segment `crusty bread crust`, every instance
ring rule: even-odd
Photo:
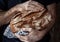
[[[14,34],[15,33],[19,31],[20,29],[25,28],[32,28],[34,30],[38,30],[38,32],[51,27],[51,26],[54,22],[54,16],[50,13],[49,12],[46,8],[43,8],[45,7],[41,4],[37,2],[33,1],[27,1],[27,2],[20,4],[16,5],[13,9],[10,10],[16,10],[14,14],[17,14],[13,17],[12,18],[10,24],[11,30]],[[35,40],[37,41],[39,39]],[[33,32],[32,34],[34,35]],[[32,36],[31,33],[30,35]],[[37,35],[36,39],[37,37],[38,37]],[[37,32],[36,31],[36,33],[37,33]],[[34,36],[33,35],[33,37],[34,37]],[[33,40],[33,39],[32,38],[32,40]]]
[[[18,27],[18,28],[27,28],[23,26],[27,24],[30,25],[31,28],[38,29],[41,30],[45,28],[48,26],[50,22],[52,21],[52,17],[51,14],[49,13],[48,10],[44,8],[44,6],[42,4],[39,4],[39,3],[32,1],[32,2],[29,2],[29,1],[22,4],[20,4],[14,7],[18,7],[16,9],[19,8],[19,11],[16,14],[18,14],[13,17],[12,20],[10,24],[11,24],[11,28],[14,33],[15,29],[12,28],[15,28],[15,26],[17,26],[16,28]],[[17,26],[18,25],[18,26]]]

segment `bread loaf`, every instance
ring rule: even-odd
[[[15,6],[15,8],[14,9],[16,9],[18,12],[15,13],[16,15],[11,19],[10,26],[11,27],[11,30],[13,33],[15,33],[21,30],[21,29],[23,29],[23,28],[27,28],[27,31],[29,31],[29,29],[28,28],[31,28],[33,31],[35,30],[38,31],[38,32],[35,32],[38,33],[40,31],[44,30],[44,29],[49,28],[48,26],[51,26],[52,23],[52,24],[54,19],[53,19],[53,17],[51,13],[49,13],[49,11],[46,8],[44,8],[44,6],[41,4],[37,2],[34,1],[27,1],[28,2],[22,3],[22,4],[19,4]],[[36,38],[38,38],[36,41],[39,39],[38,37],[40,37],[36,35],[37,37]],[[31,37],[30,39],[32,39],[33,40]],[[34,40],[36,39],[34,38]],[[32,34],[35,35],[32,33]],[[32,36],[35,37],[35,36]],[[31,32],[32,32],[32,31]],[[31,35],[31,34],[30,34]],[[18,37],[19,38],[19,37]],[[26,38],[25,38],[26,39]]]

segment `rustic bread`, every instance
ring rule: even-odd
[[[54,21],[54,16],[50,13],[49,12],[46,8],[43,8],[45,7],[41,4],[37,2],[33,1],[27,1],[27,2],[20,4],[16,5],[12,10],[14,9],[18,11],[15,12],[16,15],[13,17],[12,18],[10,24],[11,30],[14,34],[15,33],[19,31],[24,28],[32,28],[34,30],[41,31],[47,28],[50,28],[51,27],[51,23],[52,25]],[[38,33],[37,31],[36,33]],[[38,37],[37,35],[36,39],[37,37]],[[28,31],[29,31],[29,30],[28,29]],[[33,34],[33,33],[32,32],[32,34]],[[33,37],[34,37],[34,36],[33,35]],[[19,37],[18,36],[18,38],[19,38]],[[32,40],[33,40],[33,39],[32,38]],[[35,39],[34,38],[34,40],[35,40]],[[36,41],[37,41],[38,40],[36,40]]]

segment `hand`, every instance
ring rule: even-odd
[[[4,10],[0,11],[0,27],[3,23],[2,19],[3,21],[4,19],[4,15],[6,12],[7,11],[2,11]]]
[[[14,17],[17,13],[18,15],[19,9],[18,7],[18,10],[16,6],[13,7],[5,13],[4,17],[3,21],[4,19],[3,24],[6,24],[10,22],[12,17]]]
[[[56,16],[56,3],[54,3],[49,5],[48,4],[47,8],[50,13],[54,16],[55,16],[54,19]]]
[[[15,15],[17,14],[15,13],[19,11],[16,9],[18,7],[14,7],[12,8],[4,13],[4,12],[3,10],[3,15],[0,15],[0,26],[6,24],[10,22],[11,18]],[[1,14],[2,14],[2,13],[1,12]]]

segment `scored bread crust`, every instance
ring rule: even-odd
[[[17,32],[18,31],[22,28],[31,28],[39,30],[43,30],[47,28],[49,28],[47,27],[51,25],[51,22],[52,24],[54,20],[52,14],[50,14],[48,10],[44,8],[45,7],[41,4],[37,2],[33,1],[29,2],[31,1],[27,1],[27,2],[20,4],[16,5],[14,9],[16,9],[18,11],[14,14],[16,14],[11,20],[10,24],[11,30],[13,33]],[[12,10],[13,10],[13,9],[12,8]]]

